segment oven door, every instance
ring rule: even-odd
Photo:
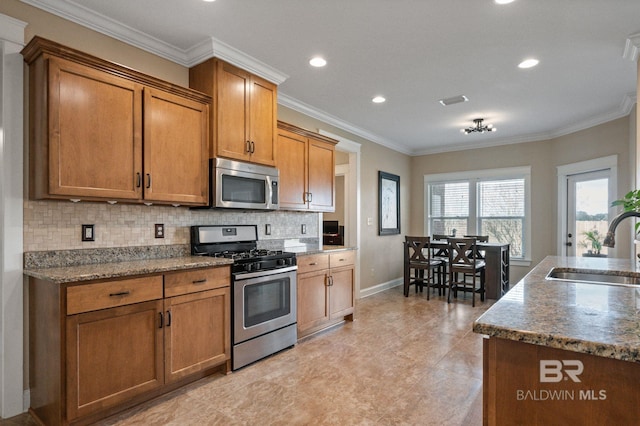
[[[297,265],[273,270],[248,273],[242,273],[234,274],[233,293],[234,300],[233,305],[233,343],[237,344],[242,342],[295,323],[297,318],[296,297]]]

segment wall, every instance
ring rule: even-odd
[[[556,254],[557,216],[557,181],[556,166],[617,154],[618,158],[618,195],[621,196],[629,190],[630,170],[628,159],[629,145],[629,117],[624,117],[592,128],[550,140],[487,148],[413,157],[411,161],[411,181],[415,183],[411,189],[412,208],[410,232],[424,233],[424,194],[423,175],[430,174],[456,172],[522,166],[531,166],[532,237],[532,265],[536,264],[547,255]],[[514,266],[511,269],[511,282],[515,283],[529,271],[530,267]],[[621,224],[618,247],[629,247],[629,240]],[[629,255],[619,250],[617,257],[628,257]]]

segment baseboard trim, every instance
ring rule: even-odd
[[[359,297],[364,298],[386,290],[403,284],[403,278],[401,277],[393,280],[360,290]]]

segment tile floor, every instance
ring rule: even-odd
[[[492,301],[478,302],[472,309],[470,294],[447,305],[446,298],[437,295],[427,302],[425,294],[415,294],[412,290],[408,298],[403,297],[401,287],[396,287],[358,301],[355,321],[310,338],[287,350],[226,376],[217,375],[204,379],[103,421],[100,425],[417,425],[482,425],[482,337],[471,332],[472,322],[491,305]],[[2,425],[20,426],[36,424],[27,414],[0,421]]]

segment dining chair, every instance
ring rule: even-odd
[[[490,240],[488,235],[464,235],[465,238],[474,238],[476,239],[476,243],[486,243]],[[475,251],[475,259],[478,260],[485,260],[485,250],[478,248],[476,244]],[[469,273],[464,275],[465,281],[469,277]]]
[[[477,249],[475,238],[448,238],[449,252],[449,291],[447,301],[449,304],[452,292],[457,300],[457,292],[462,291],[466,294],[467,290],[472,292],[472,306],[475,306],[475,294],[479,292],[481,301],[484,301],[485,295],[485,275],[486,265],[484,260],[476,258]],[[465,279],[465,275],[472,278],[470,282]],[[476,285],[479,278],[479,287]]]
[[[405,236],[404,269],[404,294],[406,298],[409,293],[409,289],[411,285],[416,285],[416,293],[421,292],[426,284],[427,290],[427,301],[430,297],[430,287],[437,287],[439,296],[444,288],[444,279],[443,262],[432,258],[431,254],[430,237],[419,237]]]

